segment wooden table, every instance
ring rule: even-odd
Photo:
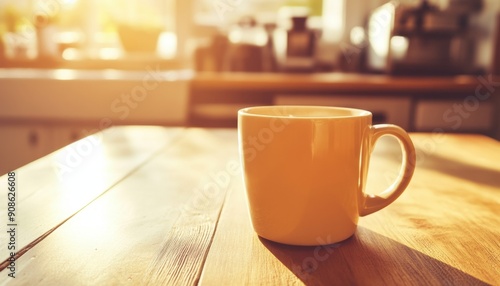
[[[409,188],[396,202],[377,213],[361,218],[356,235],[341,243],[327,246],[303,247],[282,245],[261,239],[253,233],[249,219],[237,150],[237,135],[234,129],[173,128],[136,126],[114,128],[81,140],[16,171],[16,269],[9,269],[7,193],[7,175],[1,177],[0,216],[0,247],[1,261],[0,284],[17,285],[194,285],[373,285],[440,284],[451,285],[500,284],[500,143],[487,137],[472,135],[412,134],[418,153],[417,168]],[[374,153],[367,187],[376,191],[389,184],[398,168],[400,152],[391,140],[382,140]],[[15,270],[15,280],[7,275]]]

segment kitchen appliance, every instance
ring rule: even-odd
[[[451,74],[472,73],[475,69],[472,64],[474,56],[474,30],[469,24],[469,16],[482,10],[482,0],[450,0],[445,7],[432,4],[428,1],[424,0],[415,5],[405,4],[400,1],[392,1],[379,7],[372,12],[368,19],[368,27],[367,68],[372,71],[384,72],[394,74]]]
[[[252,72],[260,72],[264,70],[264,58],[268,37],[266,30],[262,26],[258,24],[255,18],[251,16],[245,16],[240,19],[237,24],[230,28],[228,35],[229,43],[226,58],[227,63],[226,67],[228,71],[243,72],[241,71]]]
[[[316,31],[308,27],[309,13],[309,9],[302,7],[282,7],[278,13],[278,26],[273,35],[274,48],[277,60],[279,70],[285,72],[312,72],[316,67],[316,49],[318,36]]]

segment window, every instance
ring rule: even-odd
[[[193,39],[200,36],[200,26],[205,32],[207,27],[214,29],[225,29],[243,15],[253,15],[260,23],[278,22],[280,8],[287,6],[299,6],[309,8],[311,17],[309,23],[314,27],[323,29],[323,40],[333,42],[340,41],[344,23],[344,0],[160,0],[0,0],[0,57],[16,60],[36,59],[43,47],[49,56],[54,54],[65,61],[112,60],[120,60],[136,58],[176,59],[191,55]]]
[[[163,58],[174,58],[176,54],[176,27],[175,0],[4,0],[0,0],[0,38],[4,44],[4,48],[8,59],[28,59],[35,58],[37,54],[33,49],[40,51],[40,45],[57,45],[57,50],[62,58],[67,60],[88,59],[119,59],[129,54],[144,56],[151,53]],[[27,50],[24,55],[21,50]],[[51,35],[45,35],[50,31]]]

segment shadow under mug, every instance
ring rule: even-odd
[[[269,240],[281,243],[295,245],[321,245],[335,243],[345,240],[354,234],[359,217],[373,213],[387,206],[400,196],[409,184],[415,168],[415,149],[409,136],[401,127],[389,124],[372,125],[372,115],[369,111],[347,108],[312,106],[262,106],[242,109],[238,111],[238,128],[239,150],[243,168],[245,184],[253,228],[258,235]],[[371,153],[377,140],[384,135],[395,136],[401,144],[403,154],[401,170],[394,184],[377,196],[367,195],[364,191]]]

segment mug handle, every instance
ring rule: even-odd
[[[370,146],[365,146],[367,151],[363,151],[363,155],[362,174],[362,178],[366,179],[370,155],[377,140],[384,135],[390,135],[397,138],[403,151],[402,162],[398,177],[394,183],[384,191],[377,195],[368,195],[363,193],[364,200],[362,200],[359,212],[360,216],[365,216],[375,212],[387,206],[396,200],[401,195],[408,185],[414,173],[416,158],[416,152],[412,141],[405,130],[398,126],[390,124],[381,124],[371,126],[369,133],[369,138],[366,143]]]

